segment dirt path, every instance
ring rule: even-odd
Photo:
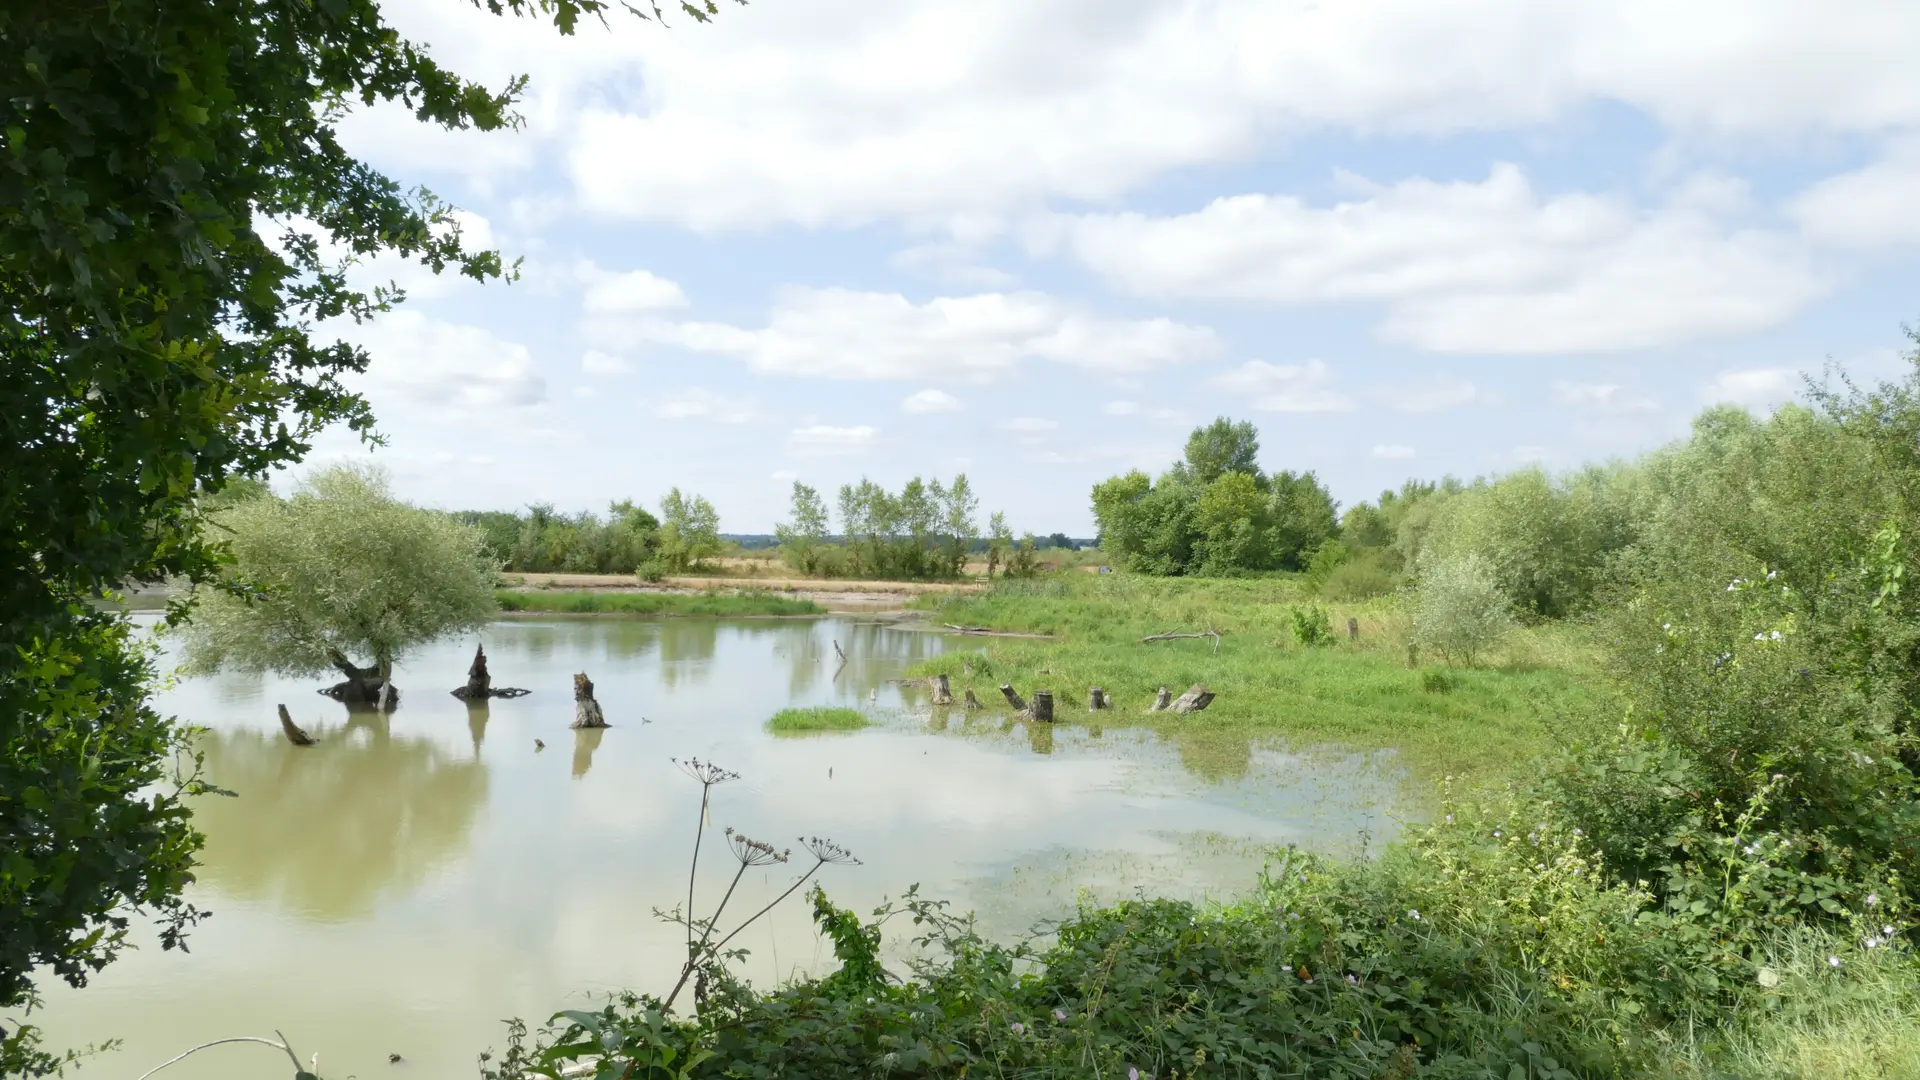
[[[773,591],[811,600],[832,612],[870,612],[903,609],[911,597],[931,593],[976,592],[985,587],[981,583],[802,579],[798,578],[750,578],[694,576],[667,577],[658,583],[641,583],[630,575],[553,574],[510,572],[501,574],[502,587],[519,590],[603,590],[613,592],[693,594],[716,589],[736,591],[751,590]]]

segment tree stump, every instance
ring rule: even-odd
[[[1050,690],[1038,689],[1033,692],[1033,698],[1029,712],[1031,719],[1037,722],[1049,724],[1054,723],[1053,696]]]
[[[1357,642],[1359,639],[1359,624],[1356,617],[1350,617],[1347,621],[1347,626],[1350,642]]]
[[[1187,714],[1201,711],[1208,707],[1216,695],[1212,692],[1206,690],[1202,684],[1196,683],[1178,698],[1173,701],[1169,707],[1170,711],[1183,714]]]
[[[936,674],[929,679],[933,694],[933,706],[950,706],[953,702],[948,675],[943,674]]]
[[[1154,703],[1150,706],[1149,711],[1156,712],[1167,710],[1171,704],[1172,696],[1169,688],[1163,686],[1159,688]]]
[[[1097,711],[1111,707],[1104,688],[1099,687],[1091,687],[1089,691],[1089,711]]]
[[[576,719],[570,726],[575,729],[601,729],[609,726],[605,718],[601,707],[594,698],[594,687],[586,673],[579,673],[574,676],[576,708]]]
[[[1011,708],[1018,712],[1026,712],[1029,704],[1015,691],[1011,684],[1003,684],[999,689]]]
[[[983,703],[979,699],[972,688],[967,688],[964,693],[964,708],[970,710],[980,709],[984,707]]]
[[[282,729],[289,741],[296,746],[306,747],[315,745],[315,741],[303,730],[294,723],[286,706],[282,703],[278,708],[278,715]]]

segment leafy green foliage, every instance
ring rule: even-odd
[[[1492,649],[1510,632],[1513,623],[1508,600],[1500,587],[1491,564],[1475,552],[1460,556],[1434,559],[1424,571],[1413,599],[1413,641],[1424,649],[1432,649],[1450,663],[1457,662],[1470,666]]]
[[[796,480],[793,484],[790,521],[776,525],[776,535],[783,557],[791,568],[802,574],[811,575],[821,571],[822,551],[829,538],[829,514],[824,501],[815,489]]]
[[[1139,470],[1097,484],[1092,491],[1093,512],[1100,529],[1100,544],[1118,567],[1148,574],[1220,576],[1272,569],[1299,570],[1336,531],[1335,507],[1328,492],[1311,473],[1262,474],[1257,467],[1258,438],[1250,422],[1234,423],[1222,418],[1191,433],[1184,459],[1155,481]]]
[[[660,523],[651,513],[627,500],[611,503],[605,520],[590,511],[572,515],[557,512],[549,505],[534,505],[524,514],[493,511],[465,511],[454,513],[455,519],[480,529],[489,555],[504,569],[518,572],[604,574],[636,573],[643,564],[656,558]]]
[[[845,549],[828,563],[854,577],[904,580],[960,577],[975,535],[978,500],[963,473],[947,488],[937,477],[929,483],[916,475],[895,496],[869,479],[840,487],[837,500]],[[800,502],[795,501],[793,530],[802,523]],[[824,507],[820,507],[820,522],[824,530]]]
[[[289,500],[265,496],[237,503],[214,518],[229,535],[233,560],[220,585],[197,589],[196,610],[185,627],[189,668],[208,672],[226,664],[302,675],[337,668],[351,680],[360,677],[354,658],[367,658],[383,679],[406,649],[480,626],[496,611],[493,594],[494,565],[477,530],[442,514],[413,507],[392,497],[381,474],[369,469],[338,466],[312,473]]]
[[[1297,644],[1307,647],[1330,645],[1336,641],[1328,612],[1318,604],[1295,605],[1290,609],[1293,637]]]
[[[703,497],[691,493],[683,494],[676,486],[662,499],[659,531],[657,535],[657,559],[669,572],[684,572],[698,568],[708,559],[721,552],[718,515],[711,503]]]

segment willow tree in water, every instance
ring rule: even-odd
[[[202,588],[186,631],[188,668],[209,672],[223,666],[301,676],[335,670],[346,677],[337,689],[343,701],[378,701],[396,663],[409,648],[482,626],[496,610],[492,589],[496,569],[480,532],[448,515],[414,507],[394,498],[381,471],[339,465],[311,474],[290,499],[263,494],[235,502],[212,515],[229,532],[233,561],[219,585]]]

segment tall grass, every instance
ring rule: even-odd
[[[1565,726],[1603,701],[1605,693],[1593,677],[1594,655],[1578,629],[1564,624],[1519,632],[1482,667],[1447,669],[1445,679],[1433,678],[1434,664],[1408,665],[1406,617],[1392,598],[1329,607],[1336,642],[1311,648],[1295,641],[1293,608],[1311,603],[1293,578],[1177,579],[1062,573],[1031,582],[1007,581],[978,596],[925,597],[916,602],[937,622],[1055,635],[1054,641],[986,638],[920,665],[915,674],[947,673],[957,693],[970,686],[989,704],[999,701],[998,684],[1011,682],[1020,692],[1051,688],[1061,719],[1087,718],[1106,726],[1150,725],[1222,759],[1203,772],[1232,772],[1234,755],[1244,756],[1247,735],[1272,732],[1298,744],[1332,743],[1358,748],[1394,745],[1417,774],[1503,774],[1562,739]],[[1183,717],[1145,712],[1160,685],[1179,691],[1200,682],[1219,695],[1207,711]],[[1210,638],[1142,644],[1140,638],[1171,630],[1194,632],[1211,627],[1222,632],[1217,648]],[[1085,712],[1090,686],[1104,687],[1116,707],[1094,715]],[[1359,639],[1348,640],[1348,618],[1357,620]]]
[[[711,591],[690,594],[617,592],[600,590],[570,591],[530,591],[496,590],[495,598],[504,612],[567,614],[604,614],[638,616],[700,616],[705,617],[798,616],[824,614],[824,609],[811,600],[784,596],[764,591],[723,592]]]
[[[860,730],[869,725],[866,716],[858,710],[841,707],[797,707],[782,710],[773,715],[767,723],[768,730],[776,734],[803,734]]]

